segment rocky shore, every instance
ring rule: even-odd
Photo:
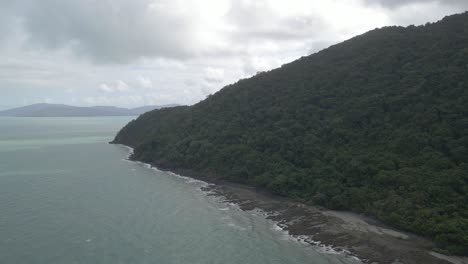
[[[277,196],[253,187],[224,181],[216,180],[193,171],[170,168],[161,164],[149,164],[156,168],[211,183],[208,187],[202,188],[210,195],[221,197],[224,202],[237,204],[243,211],[260,210],[266,213],[268,219],[275,221],[280,227],[291,235],[300,239],[312,245],[330,247],[336,251],[356,257],[365,263],[380,264],[468,264],[468,258],[443,255],[432,251],[434,247],[433,243],[429,240],[413,234],[396,230],[368,217],[350,212],[333,211],[316,206],[302,203],[288,198]],[[132,160],[131,154],[128,159]]]
[[[241,209],[246,211],[258,209],[268,214],[267,218],[277,222],[280,227],[287,231],[293,236],[298,237],[313,245],[329,246],[336,250],[356,257],[367,263],[373,263],[388,264],[392,263],[419,264],[468,264],[468,259],[447,256],[432,252],[433,245],[431,241],[421,237],[392,229],[374,220],[358,214],[347,212],[332,211],[311,205],[308,205],[285,198],[272,195],[260,190],[246,186],[223,182],[219,182],[203,189],[213,195],[223,197],[225,202],[238,204]]]

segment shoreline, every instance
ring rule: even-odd
[[[417,264],[421,263],[428,264],[468,264],[468,258],[445,255],[433,252],[433,243],[429,240],[410,233],[403,232],[389,227],[376,220],[355,213],[344,211],[335,211],[295,201],[289,198],[277,196],[251,186],[233,183],[221,180],[216,180],[205,177],[189,170],[172,169],[131,159],[133,148],[122,144],[116,144],[127,148],[130,152],[126,160],[144,164],[152,168],[185,178],[189,178],[205,182],[208,186],[200,188],[208,195],[221,198],[223,203],[230,204],[235,204],[243,211],[261,210],[266,218],[275,222],[277,226],[297,240],[325,250],[324,253],[343,254],[365,263],[394,263]]]

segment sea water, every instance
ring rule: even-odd
[[[296,241],[277,228],[276,224],[266,219],[261,213],[240,211],[235,205],[222,203],[219,198],[209,196],[200,189],[205,183],[148,168],[143,164],[125,161],[130,149],[121,146],[108,144],[119,129],[133,118],[127,117],[83,118],[14,118],[0,117],[0,263],[45,263],[110,263],[212,264],[313,263],[358,263],[351,258],[338,254],[323,253],[320,249]]]

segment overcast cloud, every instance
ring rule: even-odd
[[[398,8],[413,4],[421,4],[425,3],[428,4],[445,5],[449,5],[467,8],[468,6],[468,1],[464,0],[367,0],[366,3],[372,5],[372,4],[376,5],[380,5],[384,7],[391,8]]]
[[[0,109],[39,102],[50,102],[80,105],[113,105],[133,107],[148,104],[194,104],[227,84],[262,71],[270,69],[372,29],[388,25],[406,25],[437,21],[446,15],[463,12],[468,9],[468,0],[334,0],[330,1],[304,0],[106,0],[99,1],[89,0],[28,0],[6,1],[0,0],[0,105]]]

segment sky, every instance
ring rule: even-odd
[[[445,16],[468,10],[468,0],[189,0],[14,0],[0,0],[0,109],[21,106],[36,103],[60,103],[83,106],[100,105],[112,105],[124,107],[135,107],[145,105],[183,104],[190,105],[198,102],[226,85],[254,75],[258,72],[272,69],[294,60],[373,29],[390,25],[419,25],[440,20]]]

